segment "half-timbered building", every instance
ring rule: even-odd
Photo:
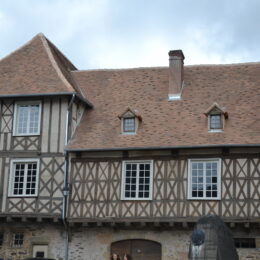
[[[56,258],[64,258],[64,242],[67,236],[61,220],[65,221],[64,204],[64,179],[66,175],[66,159],[65,146],[73,134],[86,108],[92,106],[84,97],[77,87],[68,71],[76,69],[59,51],[55,46],[46,39],[43,35],[39,34],[28,43],[1,60],[0,67],[0,177],[0,258],[7,259],[23,259],[30,256],[50,256]]]
[[[231,229],[241,259],[259,259],[260,235],[260,82],[260,63],[221,65],[204,65],[184,66],[184,55],[181,50],[169,51],[169,67],[95,70],[82,71],[77,69],[50,41],[40,34],[27,44],[0,61],[0,150],[0,259],[22,259],[28,256],[46,256],[61,259],[93,260],[110,259],[110,254],[129,255],[131,260],[171,260],[188,259],[190,236],[196,222],[202,215],[219,215]]]

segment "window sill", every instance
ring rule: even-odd
[[[14,134],[11,136],[16,137],[20,137],[33,136],[40,136],[40,132],[38,135],[38,133],[36,134]]]
[[[134,132],[125,132],[121,133],[121,135],[136,135],[138,133]]]
[[[210,133],[221,133],[225,131],[222,129],[216,129],[214,130],[212,129],[207,131]]]
[[[8,198],[36,198],[39,196],[37,195],[8,195]]]
[[[188,200],[189,200],[198,201],[196,200],[201,201],[219,201],[222,199],[220,198],[188,198]]]
[[[121,198],[120,200],[125,202],[129,202],[136,201],[140,202],[144,201],[144,202],[148,201],[152,201],[154,199],[150,198],[144,198],[146,199],[142,198]]]

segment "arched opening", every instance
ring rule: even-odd
[[[133,239],[129,240],[124,240],[113,242],[111,245],[111,254],[115,253],[119,255],[121,260],[123,259],[123,255],[126,254],[131,257],[130,258],[129,260],[161,260],[161,245],[160,243],[148,240],[138,239]]]

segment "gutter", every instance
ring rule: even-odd
[[[65,228],[66,235],[65,242],[65,260],[68,260],[69,246],[69,228],[66,220],[68,204],[68,199],[70,190],[68,181],[69,167],[69,156],[67,151],[65,149],[64,154],[65,158],[64,173],[64,180],[63,199],[62,218],[63,223]],[[69,122],[71,122],[71,108],[76,96],[75,92],[71,98],[70,102],[67,109],[66,119],[65,140],[65,146],[68,143],[70,134],[69,127],[70,127]]]
[[[216,144],[212,145],[200,145],[180,146],[158,146],[150,147],[152,146],[144,147],[126,147],[98,148],[88,148],[90,149],[84,148],[65,148],[66,153],[67,152],[86,152],[105,151],[123,151],[142,150],[160,150],[179,149],[189,149],[208,148],[236,148],[253,147],[260,148],[260,144]]]

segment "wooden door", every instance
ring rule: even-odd
[[[134,240],[127,240],[119,241],[112,243],[111,248],[111,254],[115,253],[120,255],[121,260],[123,259],[123,255],[126,254],[130,256],[130,260],[161,260],[161,247],[160,243],[154,242],[155,241],[136,239],[132,239]]]

